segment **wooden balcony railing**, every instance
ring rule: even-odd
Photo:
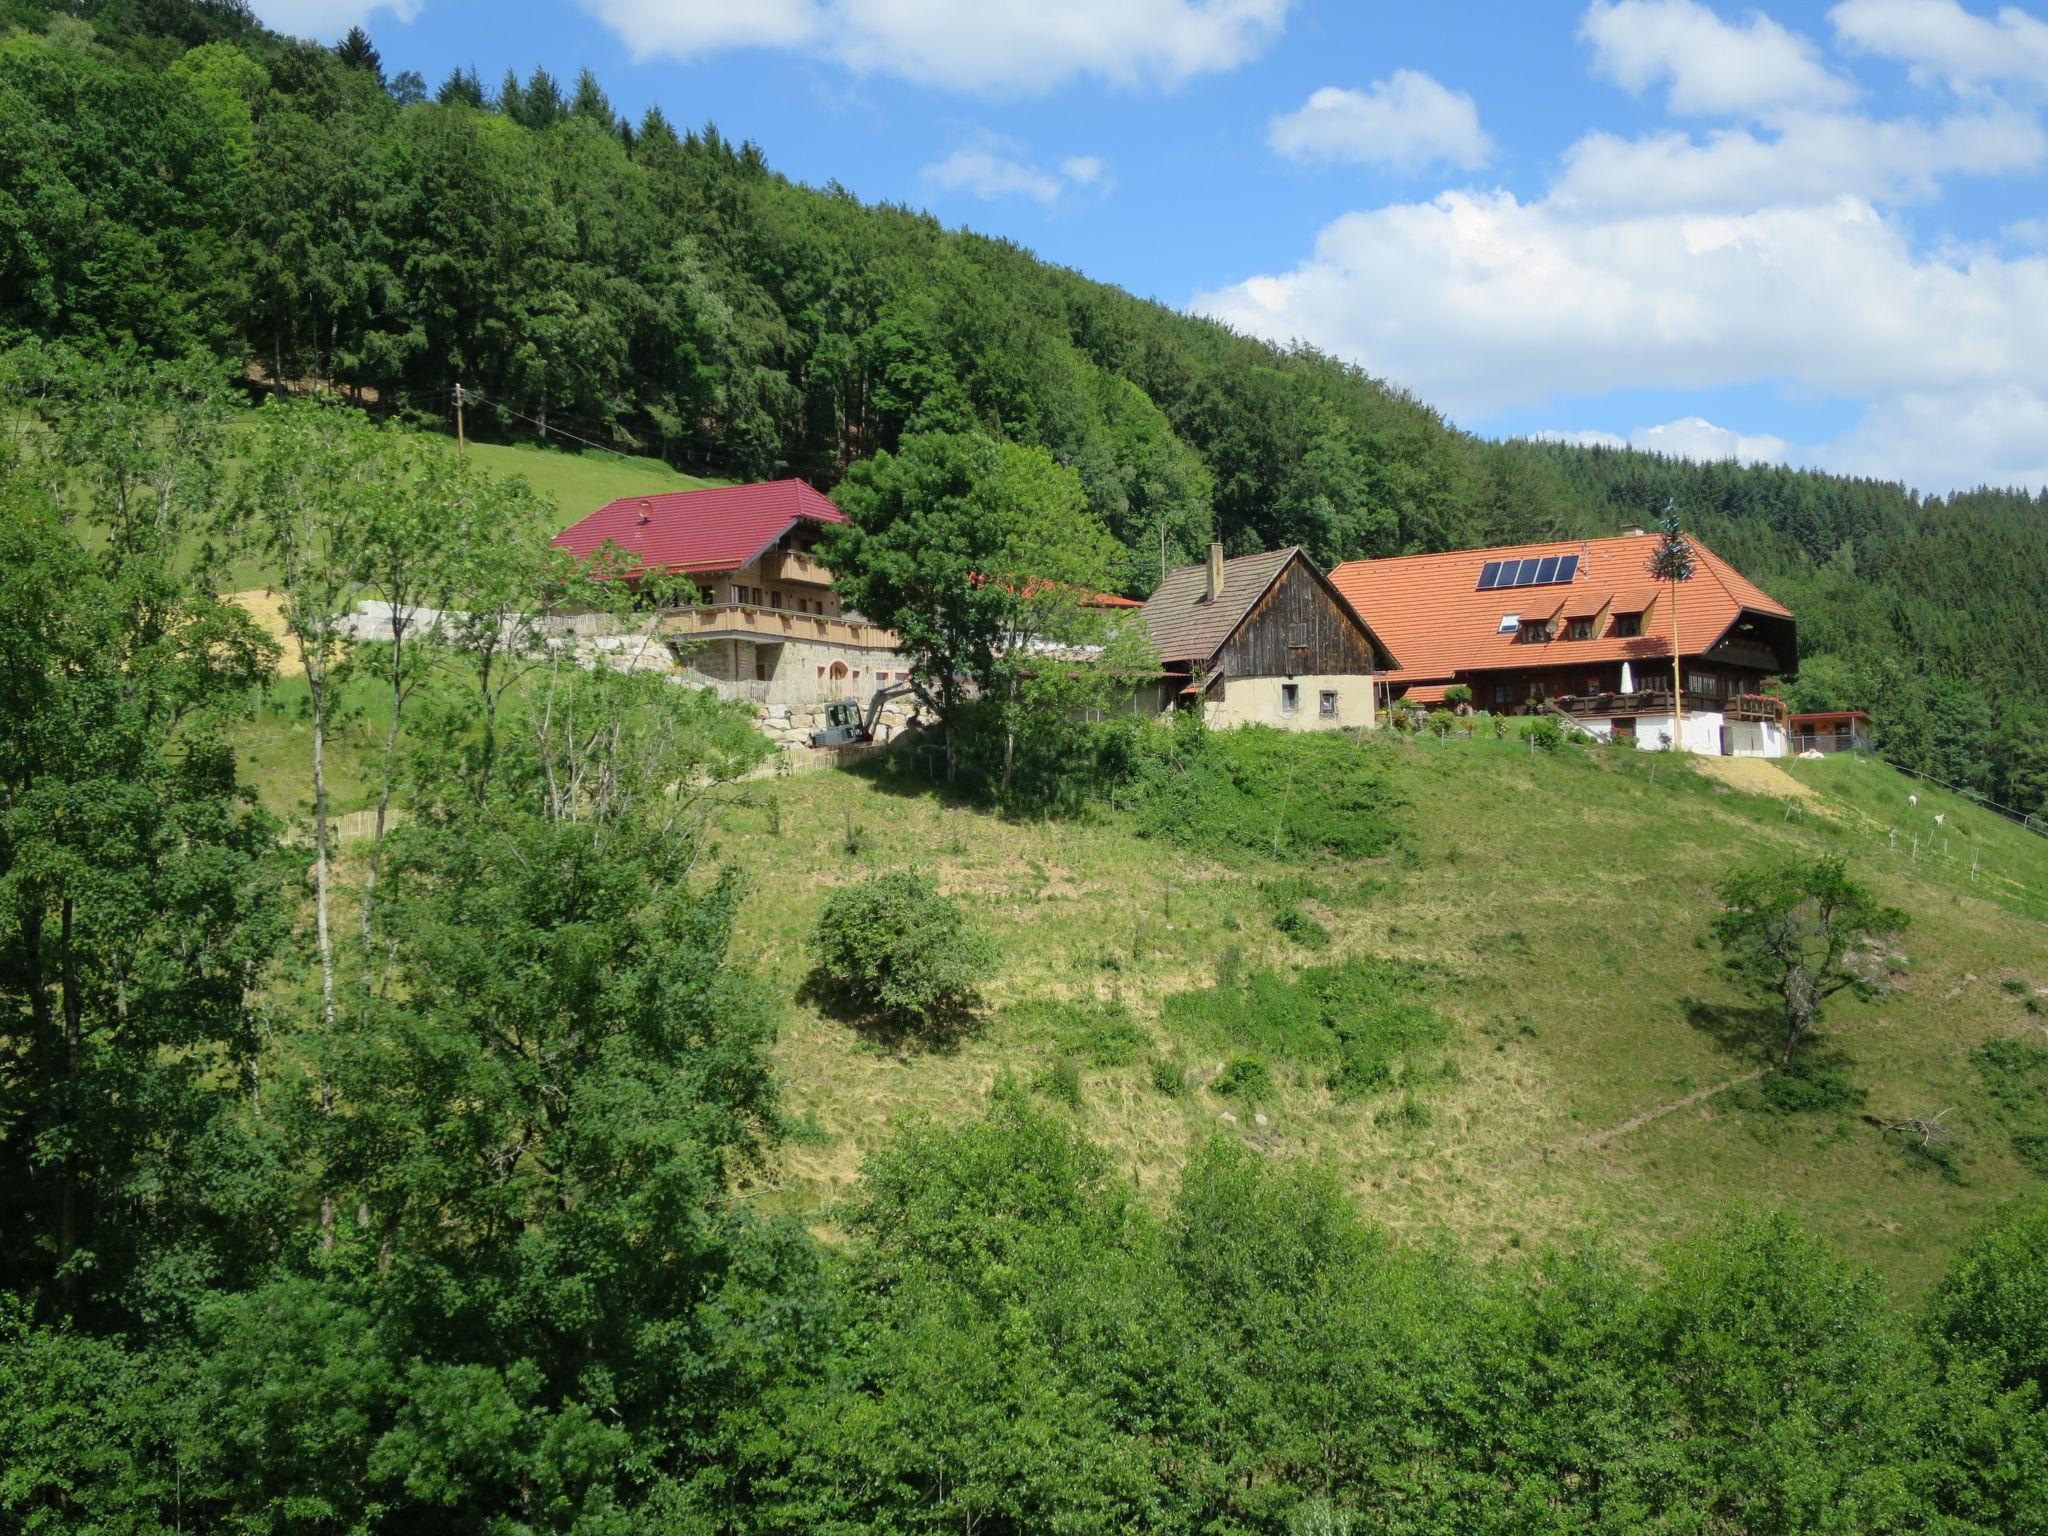
[[[1580,717],[1672,714],[1674,694],[1668,689],[1560,697],[1551,701],[1565,712]],[[1687,713],[1718,712],[1727,720],[1745,722],[1783,722],[1786,709],[1781,701],[1761,695],[1710,696],[1687,689],[1682,698]]]
[[[763,581],[828,586],[832,579],[830,571],[810,555],[799,552],[774,552],[761,557],[760,566]]]

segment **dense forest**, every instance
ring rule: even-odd
[[[775,175],[758,149],[709,129],[680,133],[659,108],[624,121],[587,70],[572,85],[540,70],[491,85],[459,71],[433,89],[413,71],[391,72],[361,33],[334,50],[270,33],[236,0],[0,0],[0,346],[30,338],[161,357],[198,352],[253,380],[326,383],[378,408],[445,425],[457,382],[471,392],[473,430],[564,433],[723,476],[798,473],[829,489],[852,462],[922,431],[974,429],[1048,449],[1077,468],[1094,508],[1129,551],[1124,586],[1137,594],[1216,535],[1235,551],[1301,542],[1323,561],[1612,530],[1678,501],[1690,524],[1801,614],[1805,705],[1868,707],[1894,761],[2028,810],[2048,802],[2047,518],[2037,496],[1994,490],[1926,500],[1895,484],[1471,437],[1404,392],[1304,346],[1280,350],[1038,261],[1013,245]]]

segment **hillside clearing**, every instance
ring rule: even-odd
[[[1650,1246],[1746,1202],[1785,1206],[1917,1294],[1961,1231],[2029,1179],[1991,1129],[1969,1050],[2028,1021],[2000,979],[2048,980],[2048,936],[2035,916],[2048,892],[2048,845],[1971,808],[1950,822],[2023,879],[1971,886],[1966,864],[1880,860],[1819,774],[1819,816],[1777,797],[1734,791],[1682,759],[1586,750],[1534,756],[1511,742],[1399,743],[1387,750],[1414,829],[1406,852],[1368,863],[1291,867],[1251,859],[1237,868],[1185,857],[1130,835],[1118,819],[1018,824],[948,800],[916,779],[860,771],[801,774],[751,788],[724,816],[724,854],[755,873],[744,937],[776,991],[795,998],[809,969],[805,940],[825,892],[870,870],[918,866],[973,902],[1004,951],[986,1029],[951,1053],[870,1041],[804,1001],[793,1002],[777,1053],[796,1132],[761,1178],[761,1199],[824,1220],[869,1153],[909,1118],[970,1115],[1003,1072],[1034,1082],[1066,1053],[1027,1002],[1120,1002],[1158,1051],[1183,1054],[1198,1086],[1225,1066],[1219,1052],[1197,1055],[1160,1018],[1168,994],[1214,981],[1219,965],[1287,970],[1352,953],[1413,962],[1435,978],[1432,1002],[1454,1022],[1453,1073],[1352,1105],[1280,1062],[1276,1095],[1254,1114],[1201,1085],[1176,1098],[1153,1087],[1146,1062],[1083,1069],[1083,1123],[1146,1188],[1161,1187],[1208,1134],[1226,1130],[1275,1155],[1332,1159],[1376,1217],[1416,1237],[1448,1227],[1496,1252],[1597,1227]],[[1744,1034],[1746,1011],[1698,943],[1718,875],[1744,856],[1782,848],[1841,853],[1913,916],[1906,984],[1876,1004],[1838,1006],[1829,1033],[1876,1113],[1956,1105],[1968,1146],[1955,1180],[1914,1165],[1853,1117],[1775,1114],[1734,1102],[1765,1066]],[[1311,955],[1273,929],[1257,880],[1301,874],[1321,889],[1307,907],[1336,937],[1331,951]],[[1891,770],[1864,763],[1849,771],[1898,786]]]

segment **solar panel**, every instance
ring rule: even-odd
[[[1562,558],[1556,574],[1556,580],[1560,582],[1569,582],[1575,579],[1576,571],[1581,557],[1575,554]]]
[[[1501,572],[1502,561],[1488,561],[1483,565],[1478,582],[1478,590],[1489,590],[1496,586]]]
[[[1534,584],[1537,579],[1537,571],[1541,564],[1540,558],[1528,558],[1521,560],[1517,574],[1516,585],[1523,586]]]
[[[1536,584],[1548,584],[1554,580],[1559,562],[1559,557],[1544,557],[1540,562],[1534,580]]]
[[[1569,582],[1574,579],[1580,560],[1578,555],[1488,561],[1484,563],[1477,582],[1477,590],[1490,590]]]

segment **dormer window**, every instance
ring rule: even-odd
[[[1520,624],[1517,636],[1518,643],[1544,643],[1553,639],[1553,626],[1551,620],[1531,621]]]
[[[1611,634],[1620,639],[1640,636],[1642,615],[1638,613],[1620,613],[1615,615]]]

